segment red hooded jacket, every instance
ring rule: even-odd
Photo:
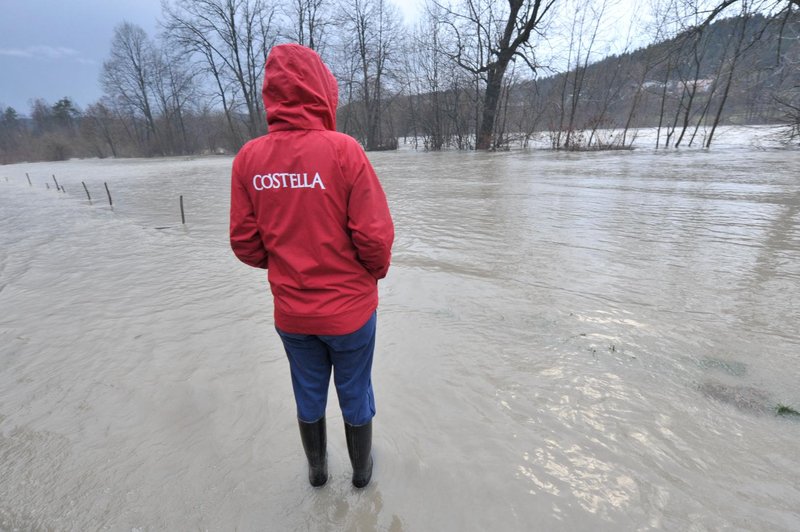
[[[241,261],[253,267],[266,268],[274,299],[276,327],[286,332],[302,334],[339,335],[354,332],[368,320],[378,304],[377,280],[386,276],[389,267],[394,230],[384,191],[362,148],[352,137],[334,131],[338,92],[336,80],[315,52],[303,46],[288,44],[274,47],[268,56],[262,93],[269,127],[269,133],[247,143],[234,158],[231,183],[230,238],[232,250]]]

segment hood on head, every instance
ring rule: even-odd
[[[335,130],[336,111],[338,100],[338,86],[335,78],[317,53],[309,48],[295,44],[283,44],[272,48],[267,58],[262,95],[270,131],[290,129],[318,129]]]

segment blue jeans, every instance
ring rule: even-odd
[[[351,425],[362,425],[370,421],[375,414],[375,406],[371,378],[371,372],[376,336],[376,312],[366,323],[355,332],[345,335],[308,335],[287,333],[276,328],[282,341],[289,360],[298,419],[305,422],[315,422],[325,415],[330,378],[332,370],[343,419]]]

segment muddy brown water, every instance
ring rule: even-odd
[[[308,487],[294,414],[287,363],[272,327],[270,295],[263,274],[236,262],[226,244],[229,158],[130,160],[24,164],[0,167],[0,527],[5,530],[494,530],[800,530],[800,422],[774,415],[778,405],[800,407],[800,152],[725,143],[710,151],[561,154],[536,150],[504,153],[379,153],[371,156],[387,191],[397,230],[393,267],[381,287],[376,364],[375,470],[373,483],[362,492],[352,489],[341,420],[333,392],[328,407],[331,480],[323,490]],[[67,193],[44,188],[53,172]],[[178,197],[184,195],[187,225],[181,226]],[[87,202],[81,180],[91,189],[94,203]],[[103,181],[115,197],[109,208]]]

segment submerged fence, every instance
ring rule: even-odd
[[[184,196],[179,194],[179,209],[182,225],[186,225],[186,219],[184,205]],[[55,174],[51,174],[52,181],[55,185],[56,191],[65,194],[67,193],[63,185],[58,182]],[[110,189],[107,182],[104,181],[103,183],[109,205],[112,210],[114,205]],[[87,185],[83,180],[81,183],[85,192],[90,205],[94,204],[91,194]],[[26,171],[25,175],[28,183],[32,189],[34,186],[34,182],[31,178],[30,174]],[[51,191],[50,181],[48,178],[44,183],[46,189]],[[11,182],[8,176],[4,176],[5,182]]]

